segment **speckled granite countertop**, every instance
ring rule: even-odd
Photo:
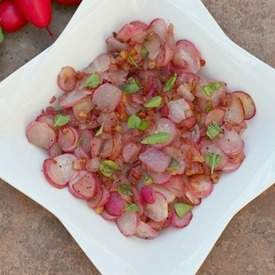
[[[5,183],[0,180],[0,275],[42,275],[46,274],[57,275],[96,275],[100,274],[90,262],[71,237],[56,218],[44,209]],[[227,227],[198,273],[200,275],[275,275],[275,185],[239,212]],[[275,67],[275,0],[202,0],[227,34],[238,44],[267,63]],[[51,44],[52,42],[46,32],[36,30],[29,25],[23,31],[8,36],[4,44],[0,45],[0,81]],[[53,32],[57,34],[61,32],[74,11],[72,8],[65,8],[55,7],[55,19],[52,25]]]

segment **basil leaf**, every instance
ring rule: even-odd
[[[0,28],[0,43],[3,42],[5,37],[3,31],[1,27]]]
[[[172,172],[176,171],[179,167],[180,164],[177,160],[172,158],[172,159],[167,169],[168,172]]]
[[[128,119],[128,128],[131,129],[138,129],[140,127],[142,120],[136,115],[135,114],[131,115]]]
[[[149,128],[149,122],[146,120],[142,120],[138,128],[140,131],[144,131]]]
[[[209,153],[205,156],[205,160],[207,164],[211,169],[211,174],[213,174],[214,170],[217,166],[219,163],[221,159],[221,156],[219,154],[213,153]]]
[[[138,64],[136,62],[133,57],[129,55],[127,59],[128,63],[133,66],[137,68],[139,68]]]
[[[133,194],[132,189],[130,185],[131,184],[120,184],[118,187],[118,192],[124,195],[128,196],[132,196]]]
[[[165,143],[169,140],[170,136],[170,134],[166,132],[160,132],[151,135],[145,138],[140,142],[143,144],[152,145],[157,144],[161,144]]]
[[[169,78],[166,82],[164,86],[164,92],[168,92],[168,91],[172,90],[175,84],[177,79],[177,75],[175,74]]]
[[[153,182],[153,178],[149,175],[145,175],[144,178],[144,185],[151,185]]]
[[[201,87],[204,94],[205,95],[209,97],[213,97],[212,96],[214,93],[215,92],[222,87],[222,83],[218,82],[212,82],[206,85],[202,85]]]
[[[148,57],[149,53],[148,49],[144,46],[143,46],[141,50],[141,55],[143,59],[146,59]]]
[[[103,123],[100,128],[96,131],[95,137],[96,137],[100,136],[103,132],[104,128],[104,123]]]
[[[174,208],[178,217],[181,218],[183,218],[193,207],[190,205],[183,203],[175,203]]]
[[[115,171],[119,170],[119,166],[114,161],[110,160],[104,160],[102,161],[101,162],[99,166],[99,170],[102,174],[103,175],[107,177],[111,177]]]
[[[157,96],[153,97],[143,105],[147,108],[155,108],[159,107],[162,103],[162,97],[160,96]]]
[[[92,73],[86,81],[84,87],[93,89],[94,88],[98,87],[100,83],[101,80],[99,75],[97,73],[93,73],[93,75]]]
[[[136,212],[139,211],[139,207],[134,203],[129,204],[126,208],[126,211],[132,212]]]
[[[207,133],[206,133],[208,137],[212,140],[218,136],[222,131],[222,128],[216,123],[212,123],[210,124],[209,124],[207,129]]]
[[[140,87],[137,81],[132,77],[128,79],[127,83],[124,84],[120,86],[121,90],[126,93],[130,94],[138,92],[140,89]]]
[[[61,127],[67,124],[70,120],[70,116],[65,115],[65,116],[61,114],[57,114],[54,118],[54,127]]]

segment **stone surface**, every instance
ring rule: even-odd
[[[72,275],[77,274],[82,275],[98,275],[99,273],[87,258],[57,219],[43,208],[8,185],[0,179],[0,275],[42,275],[46,274],[53,275]],[[275,273],[275,185],[238,213],[227,227],[198,273],[200,275],[271,275]],[[237,43],[261,59],[274,67],[275,63],[275,0],[203,0],[205,4],[226,33]],[[47,47],[53,42],[46,32],[28,26],[18,33],[9,35],[4,43],[0,47],[0,80],[8,75]],[[55,7],[52,29],[56,36],[60,33],[75,10],[71,8]]]

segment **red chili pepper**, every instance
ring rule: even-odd
[[[48,28],[49,24],[51,23],[52,15],[52,5],[51,0],[14,0],[17,6],[21,12],[28,21],[34,25],[39,28]]]
[[[2,29],[6,31],[7,32],[14,32],[18,30],[24,26],[27,22],[15,5],[13,1],[9,0],[5,0],[0,3],[0,22]]]
[[[65,5],[79,5],[80,4],[82,0],[57,0],[57,3]]]

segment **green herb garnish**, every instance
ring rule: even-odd
[[[164,85],[164,92],[167,92],[172,90],[175,84],[177,79],[177,75],[175,74],[169,78]]]
[[[201,87],[204,94],[205,95],[209,97],[213,97],[212,96],[214,93],[215,92],[222,87],[222,83],[218,82],[212,82],[206,85],[202,85]]]
[[[143,46],[141,50],[141,55],[143,59],[146,59],[148,57],[149,53],[148,49],[144,46]]]
[[[5,37],[4,38],[4,34],[2,29],[0,26],[0,43],[3,42]]]
[[[115,171],[116,172],[119,168],[118,164],[111,160],[104,160],[102,161],[101,162],[99,166],[99,170],[102,174],[103,175],[107,177],[111,177]]]
[[[126,211],[131,212],[135,212],[139,211],[139,207],[134,203],[132,203],[128,205],[127,204]]]
[[[99,75],[97,73],[93,73],[93,75],[92,73],[86,81],[84,86],[85,88],[89,88],[91,89],[95,88],[99,86],[101,80]]]
[[[141,142],[143,144],[151,145],[158,144],[162,144],[166,143],[169,139],[170,138],[170,134],[166,132],[158,132],[160,133],[156,133],[144,138]]]
[[[209,124],[207,129],[207,133],[206,133],[208,137],[212,140],[218,136],[222,131],[222,129],[218,124],[213,122],[214,123]]]
[[[142,121],[141,118],[134,114],[132,115],[128,118],[128,128],[131,129],[137,129],[139,128]]]
[[[120,184],[118,187],[118,192],[124,195],[128,196],[132,196],[133,194],[132,189],[130,185],[131,184]]]
[[[144,178],[144,185],[151,185],[153,182],[153,178],[149,175],[145,175]]]
[[[217,166],[219,163],[221,159],[221,156],[219,154],[213,153],[209,153],[205,156],[205,160],[207,164],[210,168],[211,170],[211,174],[213,174],[214,170]]]
[[[61,127],[67,124],[70,120],[70,116],[59,114],[57,114],[54,118],[54,127]]]
[[[190,205],[183,203],[175,203],[174,208],[178,217],[181,218],[185,216],[193,207]]]
[[[147,108],[155,108],[159,107],[162,103],[162,97],[160,96],[157,96],[153,97],[143,105]]]
[[[138,92],[140,90],[140,86],[138,82],[132,77],[128,79],[127,83],[124,84],[120,86],[121,90],[126,93],[131,94]]]

